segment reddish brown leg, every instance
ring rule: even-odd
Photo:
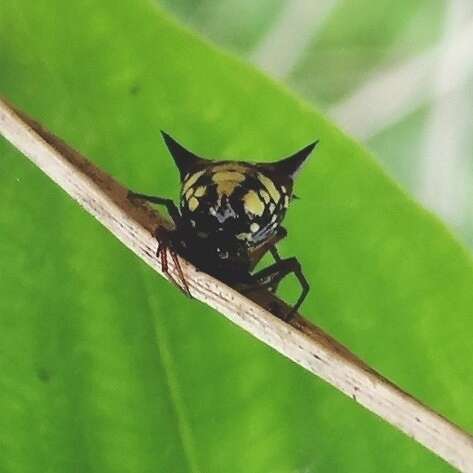
[[[169,236],[166,231],[161,228],[157,228],[155,232],[155,236],[158,242],[158,245],[156,255],[160,260],[162,270],[175,285],[187,296],[191,297],[190,290],[184,275],[176,253],[172,247],[172,244]],[[168,251],[174,263],[180,278],[181,283],[180,285],[170,272],[168,266]]]
[[[173,248],[171,238],[167,231],[158,227],[155,231],[155,236],[158,242],[158,245],[156,255],[160,260],[162,270],[175,285],[185,294],[191,298],[189,287],[185,278],[176,253]],[[129,191],[127,195],[131,198],[136,198],[156,204],[163,205],[165,206],[176,228],[178,228],[181,216],[178,209],[172,200],[156,196],[152,196],[136,193]],[[168,249],[179,274],[182,284],[178,284],[177,282],[168,270],[168,264],[167,255]]]
[[[168,271],[167,258],[167,248],[165,244],[160,240],[158,240],[158,244],[156,254],[156,256],[159,260],[160,258],[162,270],[164,273],[169,275]]]
[[[180,279],[183,285],[183,287],[179,286],[182,291],[185,294],[189,297],[192,297],[190,290],[184,275],[178,258],[176,253],[171,249],[170,248],[170,253],[176,268],[179,274]]]

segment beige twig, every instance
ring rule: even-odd
[[[197,270],[189,263],[181,259],[181,264],[193,297],[211,306],[232,321],[295,362],[334,386],[354,400],[416,440],[461,471],[473,473],[473,437],[442,416],[425,406],[377,373],[331,337],[299,316],[290,324],[283,322],[254,301],[247,298],[221,282]],[[154,269],[162,274],[159,262],[155,256],[156,244],[153,234],[155,227],[166,223],[158,214],[145,205],[137,205],[127,200],[127,189],[46,130],[4,101],[0,101],[0,133],[93,215],[121,241]],[[266,293],[258,293],[254,300],[261,302],[273,297]],[[179,280],[171,259],[168,266],[175,278]]]

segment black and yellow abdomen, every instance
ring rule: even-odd
[[[277,182],[267,173],[263,173],[257,166],[246,163],[234,162],[216,162],[201,169],[197,169],[185,175],[182,185],[180,208],[183,217],[190,222],[198,237],[222,240],[236,239],[249,247],[255,247],[276,233],[279,225],[283,219],[290,200],[291,183],[284,185]]]

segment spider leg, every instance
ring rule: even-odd
[[[175,250],[174,250],[171,237],[171,232],[170,232],[159,227],[155,231],[155,237],[158,241],[158,245],[156,255],[160,260],[162,270],[175,285],[187,296],[192,297],[190,291]],[[182,284],[179,284],[169,270],[168,263],[168,251],[173,261],[176,269],[179,275],[179,278]]]
[[[269,249],[269,250],[274,259],[276,263],[282,261],[282,260],[275,245]],[[275,293],[277,290],[278,286],[282,279],[282,278],[278,280],[273,282],[273,284],[269,285],[268,288],[269,291]]]
[[[174,202],[170,199],[156,196],[151,196],[130,191],[129,190],[128,195],[129,198],[135,198],[147,201],[156,204],[160,205],[164,205],[175,226],[177,227],[181,217],[178,209]]]
[[[155,231],[155,237],[158,241],[158,245],[156,255],[160,260],[162,270],[175,285],[188,296],[191,297],[190,290],[183,273],[182,268],[178,259],[177,254],[173,247],[171,237],[168,231],[158,228]],[[129,198],[136,198],[160,205],[164,205],[176,228],[178,228],[181,218],[181,216],[177,207],[171,199],[137,193],[130,191],[129,190],[128,195]],[[168,250],[179,275],[182,285],[178,283],[168,269]]]
[[[271,237],[263,243],[256,248],[250,252],[250,270],[252,271],[269,249],[276,261],[280,259],[275,246],[280,240],[284,239],[287,235],[287,231],[284,227],[279,227],[276,234]]]
[[[162,270],[164,273],[168,274],[167,255],[167,248],[165,244],[164,244],[162,240],[158,240],[158,244],[156,252],[156,257],[161,260],[161,264]]]
[[[285,315],[284,320],[289,321],[298,310],[308,293],[310,288],[308,282],[302,272],[301,266],[299,262],[295,257],[284,259],[280,258],[276,250],[274,254],[272,250],[271,251],[276,260],[275,263],[253,275],[254,284],[245,290],[243,292],[248,292],[259,289],[265,288],[271,290],[276,290],[279,283],[288,275],[292,273],[295,275],[299,282],[302,290],[296,302],[289,312]]]
[[[183,273],[179,260],[175,251],[171,249],[170,248],[170,253],[173,260],[176,268],[179,274],[180,279],[184,287],[179,286],[183,293],[189,297],[192,298],[189,287]]]
[[[279,284],[283,278],[284,277],[278,278],[280,279],[275,278],[268,283],[266,284],[261,284],[258,286],[252,287],[247,291],[255,290],[259,288],[263,288],[267,289],[271,292],[275,293],[277,290]],[[276,263],[277,263],[283,260],[281,258],[275,245],[271,247],[270,246],[269,250],[274,259]]]

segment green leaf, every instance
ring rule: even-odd
[[[284,255],[297,255],[313,288],[302,311],[392,380],[465,428],[473,430],[472,384],[473,268],[471,257],[436,219],[418,206],[382,172],[367,152],[287,91],[244,64],[209,45],[168,19],[153,3],[141,0],[64,2],[57,0],[6,0],[0,16],[0,92],[136,191],[177,197],[178,176],[160,138],[158,129],[166,129],[198,154],[231,158],[275,161],[319,137],[321,145],[300,176],[296,188],[301,200],[295,202],[286,221],[290,236],[280,247]],[[329,386],[289,362],[206,307],[187,299],[133,256],[3,139],[0,143],[0,263],[1,267],[0,330],[0,472],[52,472],[306,472],[451,471],[445,463]],[[285,297],[295,299],[294,288],[286,287]]]

